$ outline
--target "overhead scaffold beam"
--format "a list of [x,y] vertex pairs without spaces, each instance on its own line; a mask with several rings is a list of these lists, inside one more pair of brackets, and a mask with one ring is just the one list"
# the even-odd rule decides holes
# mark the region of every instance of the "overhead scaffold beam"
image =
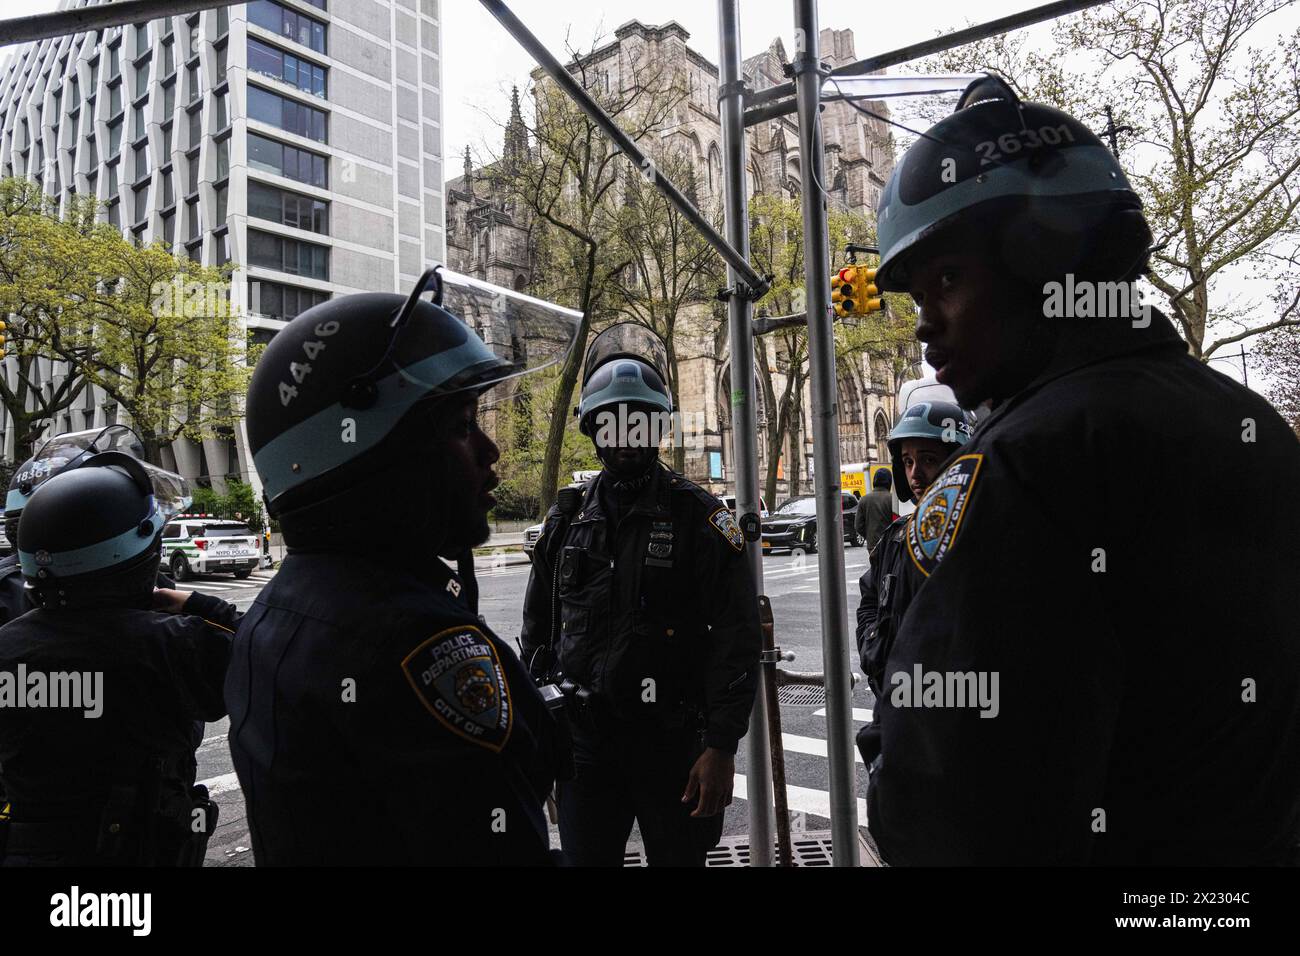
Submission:
[[[1068,15],[1110,0],[1057,0],[1051,3],[876,55],[830,70],[830,78],[857,76],[898,65],[1015,30]],[[788,82],[755,93],[747,98],[746,127],[797,111],[795,83]],[[842,99],[846,97],[832,96],[826,100]]]

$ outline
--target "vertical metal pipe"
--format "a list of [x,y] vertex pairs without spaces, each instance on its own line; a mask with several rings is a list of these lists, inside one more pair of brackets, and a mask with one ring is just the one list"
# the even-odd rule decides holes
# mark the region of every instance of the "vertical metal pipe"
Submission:
[[[718,0],[720,49],[720,105],[726,238],[732,247],[748,260],[749,238],[743,109],[738,0]],[[752,301],[745,295],[733,294],[728,301],[728,320],[731,366],[733,457],[735,464],[736,507],[738,516],[760,513],[754,368],[753,361]],[[779,704],[766,699],[766,688],[760,683],[748,726],[746,758],[750,859],[751,866],[771,866],[773,861],[773,783],[768,731],[768,708]],[[757,593],[763,593],[761,542],[747,540],[745,557],[750,566]],[[728,282],[734,291],[743,280],[732,266],[728,266]]]
[[830,779],[830,805],[834,863],[838,866],[858,865],[855,767],[853,759],[850,668],[837,416],[837,372],[830,302],[828,233],[826,199],[820,184],[824,182],[823,147],[820,132],[819,102],[823,75],[819,52],[819,31],[816,0],[794,0],[796,53],[794,65],[798,109],[811,389],[812,430],[815,468],[814,481],[820,557],[819,574]]

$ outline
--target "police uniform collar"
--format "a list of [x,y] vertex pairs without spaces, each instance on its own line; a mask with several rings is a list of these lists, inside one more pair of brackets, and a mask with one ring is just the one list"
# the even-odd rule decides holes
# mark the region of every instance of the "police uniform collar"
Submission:
[[1113,358],[1141,352],[1169,351],[1174,354],[1186,354],[1186,345],[1178,335],[1169,319],[1163,313],[1153,309],[1147,327],[1134,327],[1126,322],[1102,319],[1061,320],[1065,325],[1062,330],[1054,356],[1043,371],[1021,390],[995,407],[989,417],[978,423],[977,431],[982,431],[1012,408],[1047,384],[1079,369]]
[[[649,478],[627,510],[625,514],[649,514],[662,515],[670,512],[666,494],[674,475],[661,461],[656,461],[651,470]],[[601,494],[601,489],[607,489],[609,493],[616,493],[606,472],[603,469],[587,489],[578,517],[588,519],[602,519],[606,517]]]

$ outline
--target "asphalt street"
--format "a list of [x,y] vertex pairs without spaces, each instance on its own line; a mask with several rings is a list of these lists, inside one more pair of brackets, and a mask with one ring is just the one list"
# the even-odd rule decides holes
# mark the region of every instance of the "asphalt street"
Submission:
[[[795,655],[795,661],[781,665],[790,671],[819,672],[823,670],[819,593],[819,556],[778,554],[764,557],[764,592],[772,599],[777,645]],[[781,705],[788,799],[795,834],[829,829],[829,765],[826,755],[827,732],[824,701]],[[227,743],[228,721],[209,724],[199,754],[199,779],[209,787],[221,809],[218,829],[209,845],[206,865],[252,865],[253,860],[242,798],[231,762]],[[496,633],[514,645],[519,635],[524,594],[530,565],[502,565],[499,559],[480,570],[480,610]],[[247,582],[237,582],[226,576],[199,577],[185,586],[215,594],[246,610],[274,572],[257,571]],[[743,740],[736,758],[735,800],[725,815],[724,837],[748,833],[746,748]],[[845,557],[850,627],[858,604],[858,578],[866,568],[867,554],[864,548],[846,548]],[[859,680],[853,696],[854,728],[868,718],[874,700],[864,681]],[[866,774],[855,751],[859,824],[864,825]],[[851,650],[851,666],[858,671],[856,650]],[[553,846],[558,846],[558,835],[553,832]],[[332,838],[346,839],[345,832]]]

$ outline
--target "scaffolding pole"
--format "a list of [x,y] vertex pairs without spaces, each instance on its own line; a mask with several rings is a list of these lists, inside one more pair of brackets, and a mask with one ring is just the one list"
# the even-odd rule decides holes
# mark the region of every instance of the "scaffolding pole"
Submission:
[[829,769],[829,793],[834,866],[856,866],[859,860],[856,788],[851,711],[852,691],[843,540],[835,346],[830,304],[827,199],[820,185],[824,180],[823,148],[819,111],[822,81],[827,70],[820,61],[817,0],[794,0],[796,53],[793,65],[798,111],[805,271],[814,449],[814,481],[818,537],[822,545],[818,562]]
[[[756,411],[753,403],[755,382],[751,299],[736,287],[744,277],[729,267],[728,336],[731,364],[731,391],[733,458],[735,465],[736,512],[747,532],[745,558],[750,567],[757,594],[763,594],[761,536],[752,533],[760,512]],[[726,238],[747,260],[749,253],[745,135],[743,124],[744,95],[741,63],[738,0],[718,0],[720,57],[719,62],[719,106],[721,125]],[[771,866],[773,861],[773,778],[768,730],[769,708],[780,706],[776,700],[767,700],[765,685],[760,680],[750,718],[746,754],[750,860],[752,866]]]

